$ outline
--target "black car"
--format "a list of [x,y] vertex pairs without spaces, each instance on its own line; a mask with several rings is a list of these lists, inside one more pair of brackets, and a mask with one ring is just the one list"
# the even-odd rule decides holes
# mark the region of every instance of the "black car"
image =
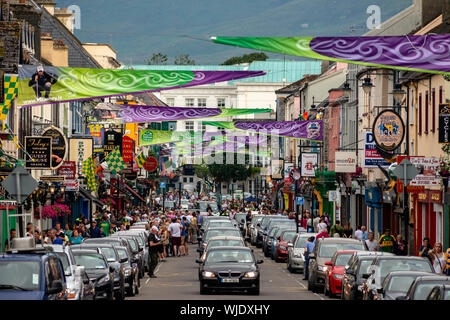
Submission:
[[438,285],[433,288],[427,298],[427,300],[450,300],[450,285]]
[[138,259],[139,273],[139,277],[142,278],[144,277],[145,271],[144,251],[144,247],[139,245],[139,241],[136,239],[140,236],[128,234],[113,234],[112,237],[125,238],[123,239],[127,240],[130,245],[131,250],[134,256]]
[[423,257],[411,256],[379,256],[374,259],[367,273],[362,276],[368,280],[363,283],[362,292],[363,290],[363,300],[373,300],[378,299],[378,294],[381,293],[382,284],[389,273],[395,271],[418,271],[434,273],[434,269],[429,259]]
[[73,245],[71,246],[72,250],[79,250],[88,249],[86,250],[97,249],[101,250],[99,251],[104,254],[107,260],[109,266],[111,266],[114,270],[114,296],[116,300],[125,300],[125,274],[124,269],[121,264],[121,260],[117,251],[113,245],[105,243],[101,244],[85,244]]
[[121,263],[125,273],[125,289],[128,296],[133,296],[139,293],[139,288],[140,284],[138,272],[139,272],[137,265],[130,263],[131,259],[132,259],[131,254],[126,247],[122,246],[116,246],[116,249],[122,262]]
[[362,275],[367,273],[369,268],[376,256],[389,255],[394,255],[390,253],[379,252],[365,251],[358,251],[353,254],[348,263],[345,269],[345,272],[342,280],[341,299],[344,300],[362,300],[363,296],[362,289],[362,285],[366,280]]
[[198,251],[201,257],[202,253],[203,255],[204,249],[205,249],[210,238],[216,237],[219,236],[230,236],[241,237],[240,231],[236,228],[232,227],[228,227],[226,228],[208,229],[202,238],[199,237],[200,241],[199,242],[199,249]]
[[397,297],[396,300],[426,300],[428,296],[431,292],[434,287],[440,285],[450,285],[450,277],[446,276],[441,276],[436,274],[432,275],[417,277],[411,285],[406,295]]
[[282,218],[282,216],[274,215],[265,215],[261,220],[256,226],[256,232],[257,230],[255,244],[257,248],[261,248],[263,244],[264,236],[267,232],[267,227],[272,219],[278,218]]
[[251,249],[246,247],[216,247],[208,250],[205,261],[198,259],[195,261],[200,264],[200,294],[205,294],[213,290],[225,290],[229,291],[242,290],[246,290],[249,294],[259,295],[260,291],[260,279],[259,264],[263,263],[263,260],[256,261]]
[[426,276],[433,275],[432,273],[417,271],[395,271],[388,274],[384,281],[382,286],[381,293],[378,295],[377,300],[396,300],[396,298],[401,296],[405,296],[415,279],[421,276]]
[[99,253],[95,250],[90,250],[85,249],[81,250],[73,250],[73,254],[76,264],[85,267],[85,270],[90,280],[94,282],[95,292],[94,299],[102,298],[106,297],[109,300],[113,300],[114,286],[114,269],[108,265],[106,257],[103,254]]

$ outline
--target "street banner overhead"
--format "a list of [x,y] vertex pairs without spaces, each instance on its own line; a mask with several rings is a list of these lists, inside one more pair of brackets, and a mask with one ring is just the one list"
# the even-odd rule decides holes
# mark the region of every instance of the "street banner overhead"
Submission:
[[117,69],[97,69],[43,66],[23,65],[19,67],[19,92],[17,106],[28,106],[102,98],[124,95],[181,88],[234,80],[265,75],[264,71],[185,71],[163,70],[139,70]]
[[336,61],[378,67],[421,72],[450,75],[450,52],[448,48],[450,44],[450,34],[428,34],[426,35],[381,36],[333,37],[211,37],[212,41],[216,43],[272,52],[304,57],[321,60]]
[[180,107],[165,107],[157,106],[135,105],[127,105],[108,103],[99,103],[88,118],[88,122],[103,123],[113,123],[117,124],[128,123],[140,123],[160,121],[171,121],[191,119],[198,119],[218,117],[236,116],[260,113],[267,113],[273,111],[270,109],[243,109],[221,108],[202,108]]
[[249,122],[244,121],[236,122],[216,121],[218,122],[210,121],[202,121],[203,124],[231,129],[255,132],[261,134],[285,137],[319,142],[323,141],[323,120],[312,120],[310,121],[271,121]]

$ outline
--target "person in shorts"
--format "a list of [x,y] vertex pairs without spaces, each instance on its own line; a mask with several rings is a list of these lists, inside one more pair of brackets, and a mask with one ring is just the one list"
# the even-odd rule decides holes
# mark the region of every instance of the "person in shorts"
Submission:
[[180,223],[178,223],[176,218],[172,218],[172,222],[170,225],[168,230],[171,235],[172,239],[172,243],[174,252],[174,256],[180,256],[180,250],[179,252],[181,245],[181,232],[182,227]]

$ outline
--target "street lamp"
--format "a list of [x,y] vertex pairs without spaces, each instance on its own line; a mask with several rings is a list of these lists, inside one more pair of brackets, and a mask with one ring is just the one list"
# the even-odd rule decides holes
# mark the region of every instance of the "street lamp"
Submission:
[[402,101],[404,96],[406,95],[406,91],[402,89],[402,85],[398,83],[396,83],[395,85],[394,83],[394,88],[392,92],[391,93],[393,96],[396,103],[397,104],[401,104]]
[[371,81],[371,78],[369,77],[367,77],[363,79],[363,82],[362,87],[365,93],[365,94],[369,94],[371,90],[374,86]]
[[343,96],[349,98],[352,90],[350,87],[350,85],[347,80],[344,84],[342,90],[341,88],[342,94]]

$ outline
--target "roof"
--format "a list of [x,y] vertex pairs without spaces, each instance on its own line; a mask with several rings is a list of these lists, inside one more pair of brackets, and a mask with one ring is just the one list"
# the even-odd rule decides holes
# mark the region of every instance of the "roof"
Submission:
[[250,248],[248,247],[243,247],[245,246],[240,247],[232,246],[218,246],[216,247],[211,248],[207,251],[220,250],[226,249],[229,250],[245,250],[251,252],[252,252]]
[[218,236],[211,238],[210,241],[217,240],[242,240],[242,238],[241,237],[229,236]]
[[320,238],[321,242],[330,243],[362,243],[362,241],[361,240],[346,238]]
[[234,65],[230,66],[218,65],[139,65],[125,66],[126,69],[147,70],[177,70],[200,71],[265,71],[267,75],[256,77],[248,78],[232,81],[229,83],[241,83],[245,82],[250,83],[292,83],[304,78],[307,75],[318,75],[321,71],[321,61],[305,61],[274,59],[268,59],[265,61],[255,61],[249,64],[243,65]]
[[434,275],[428,272],[420,271],[393,271],[388,274],[388,277],[397,276],[406,276],[410,275],[421,276]]

